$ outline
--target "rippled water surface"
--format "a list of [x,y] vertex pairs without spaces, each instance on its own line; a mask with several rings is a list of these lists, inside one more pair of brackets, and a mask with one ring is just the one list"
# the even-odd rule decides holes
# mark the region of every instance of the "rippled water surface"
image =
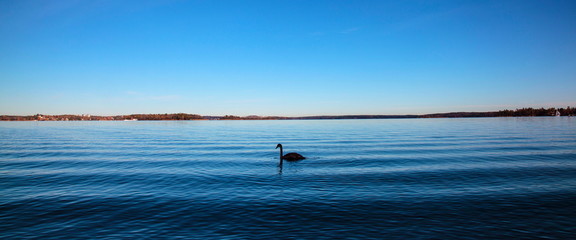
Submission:
[[[0,122],[0,239],[38,238],[43,239],[99,238],[118,239],[138,238],[227,239],[328,239],[341,238],[364,239],[573,239],[576,233],[576,117],[545,117],[539,118],[417,119],[353,120],[125,122]],[[308,158],[299,162],[286,162],[279,169],[277,143],[283,143],[285,152],[298,152]]]

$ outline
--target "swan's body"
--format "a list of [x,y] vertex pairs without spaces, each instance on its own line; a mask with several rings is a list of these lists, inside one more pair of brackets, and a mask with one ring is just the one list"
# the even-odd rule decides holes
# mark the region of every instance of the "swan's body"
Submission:
[[285,155],[283,155],[283,148],[281,144],[278,144],[276,148],[280,148],[280,160],[295,161],[301,160],[305,159],[305,157],[297,153],[288,153]]
[[289,153],[283,156],[282,157],[283,160],[292,161],[302,160],[306,158],[301,155],[297,153]]

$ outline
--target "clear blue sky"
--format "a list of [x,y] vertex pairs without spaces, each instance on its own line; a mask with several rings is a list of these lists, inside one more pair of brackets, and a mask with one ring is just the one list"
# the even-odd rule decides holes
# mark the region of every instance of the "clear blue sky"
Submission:
[[204,115],[282,115],[287,116],[365,114],[414,114],[457,111],[483,111],[522,107],[557,107],[576,106],[576,1],[389,1],[333,0],[323,1],[273,0],[251,1],[203,1],[29,0],[0,0],[0,114],[88,114],[109,115],[139,113],[194,113]]

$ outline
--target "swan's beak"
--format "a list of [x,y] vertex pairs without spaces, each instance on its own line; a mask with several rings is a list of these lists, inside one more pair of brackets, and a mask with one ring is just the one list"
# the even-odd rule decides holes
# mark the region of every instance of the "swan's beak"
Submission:
[[280,145],[282,144],[278,144],[276,147],[276,149],[282,146]]

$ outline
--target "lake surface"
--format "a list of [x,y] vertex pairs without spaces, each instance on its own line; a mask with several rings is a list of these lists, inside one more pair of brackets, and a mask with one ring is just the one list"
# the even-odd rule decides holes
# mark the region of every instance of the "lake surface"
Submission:
[[[413,119],[353,120],[112,122],[0,122],[0,239],[80,239],[93,238],[116,239],[142,238],[225,239],[568,239],[576,237],[576,117],[542,117],[537,118]],[[308,158],[299,162],[286,162],[279,168],[277,143],[283,143],[285,153],[296,151]]]

